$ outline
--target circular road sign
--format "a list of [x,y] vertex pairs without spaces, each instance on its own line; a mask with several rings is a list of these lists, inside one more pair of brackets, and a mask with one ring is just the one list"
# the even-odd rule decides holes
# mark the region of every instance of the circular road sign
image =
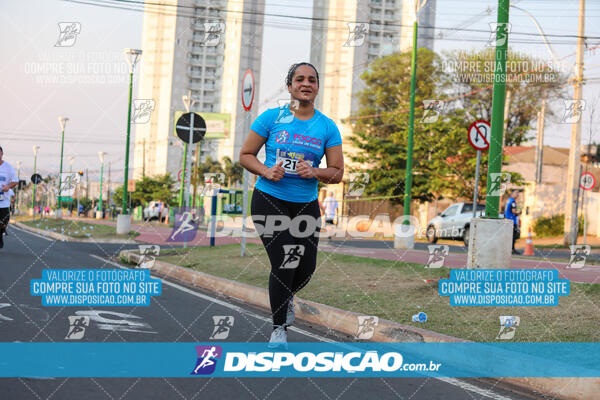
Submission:
[[491,135],[491,126],[489,122],[484,120],[478,120],[471,124],[468,130],[468,138],[471,146],[480,151],[484,151],[488,149]]
[[245,111],[250,111],[253,103],[254,95],[254,89],[255,83],[254,76],[252,70],[248,69],[245,73],[243,77],[242,84],[242,104]]
[[595,182],[595,178],[590,172],[586,172],[581,175],[580,182],[580,187],[584,190],[590,190],[595,186],[596,180]]
[[42,181],[42,176],[36,173],[31,176],[31,182],[37,185],[38,183],[39,185]]
[[192,131],[191,124],[191,118],[192,114],[194,115],[193,128],[192,143],[196,143],[202,140],[205,135],[206,131],[206,123],[204,119],[198,114],[189,112],[191,113],[186,113],[180,116],[176,124],[176,132],[178,137],[185,143],[189,143],[190,131]]

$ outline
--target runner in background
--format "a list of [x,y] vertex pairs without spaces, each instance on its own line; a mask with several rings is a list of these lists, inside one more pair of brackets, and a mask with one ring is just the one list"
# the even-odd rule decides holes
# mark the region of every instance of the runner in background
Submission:
[[518,189],[514,189],[511,194],[506,204],[504,215],[506,219],[510,219],[513,223],[512,254],[520,254],[522,253],[515,249],[515,244],[516,240],[520,237],[520,228],[518,222],[520,211],[518,211],[517,203],[516,202],[518,198],[519,194]]
[[[342,180],[344,168],[341,135],[334,122],[314,108],[314,101],[319,89],[319,74],[310,63],[299,63],[291,66],[286,77],[286,84],[291,97],[290,105],[266,110],[254,122],[240,153],[240,164],[250,172],[259,175],[251,201],[251,214],[272,265],[269,280],[269,295],[273,320],[273,329],[268,347],[287,347],[287,327],[295,321],[293,295],[307,284],[316,268],[317,252],[321,219],[318,201],[318,180],[327,183],[338,183]],[[280,224],[276,230],[271,222],[275,220],[300,221],[295,229],[293,223]],[[257,159],[256,154],[265,145],[266,159],[264,164]],[[323,156],[327,158],[327,167],[319,167]]]
[[[336,224],[336,216],[339,216],[338,212],[339,206],[338,208],[338,203],[334,196],[334,192],[330,191],[329,196],[324,199],[323,204],[324,213],[325,217],[325,221],[326,225],[332,225]],[[331,240],[332,234],[328,235],[329,240]]]
[[4,247],[3,237],[10,220],[10,214],[11,198],[13,194],[12,188],[18,185],[18,179],[14,168],[10,164],[3,160],[3,150],[0,146],[0,248]]

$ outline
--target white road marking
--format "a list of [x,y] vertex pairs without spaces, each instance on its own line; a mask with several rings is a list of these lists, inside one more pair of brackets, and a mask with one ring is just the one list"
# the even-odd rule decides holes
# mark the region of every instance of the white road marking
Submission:
[[33,235],[43,239],[51,242],[55,240],[39,234],[38,234],[19,227],[15,225],[10,225],[11,227],[11,229],[16,229],[25,233]]
[[463,389],[471,391],[480,395],[488,397],[495,400],[512,400],[511,398],[503,396],[486,389],[481,388],[464,381],[458,379],[452,378],[435,378],[450,384],[457,386]]
[[[7,321],[13,321],[13,319],[9,317],[3,316],[5,315],[0,314],[0,320]],[[0,303],[0,309],[3,308],[9,307],[12,305],[9,303]]]
[[[173,287],[197,297],[207,300],[236,311],[266,322],[271,322],[271,318],[264,317],[235,305],[226,302],[194,291],[188,288],[165,280],[161,278],[157,277],[163,283],[169,286]],[[434,378],[444,382],[495,400],[513,400],[509,398],[495,393],[489,390],[481,388],[466,382],[453,378]],[[338,343],[332,340],[293,326],[288,329],[323,342]],[[131,269],[117,263],[95,255],[90,255],[91,257],[122,269]]]

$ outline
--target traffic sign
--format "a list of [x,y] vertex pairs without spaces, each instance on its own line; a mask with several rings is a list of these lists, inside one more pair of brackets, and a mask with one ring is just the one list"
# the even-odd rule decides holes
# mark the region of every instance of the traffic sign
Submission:
[[36,185],[41,183],[42,181],[42,176],[36,173],[31,176],[31,179],[32,183],[36,184]]
[[580,182],[580,187],[584,190],[590,190],[595,186],[596,180],[595,182],[595,178],[590,172],[586,172],[581,175]]
[[193,113],[193,128],[192,143],[196,143],[202,140],[206,132],[206,123],[204,119],[198,114],[189,112],[184,114],[177,120],[176,127],[176,132],[178,137],[185,143],[189,143],[191,127],[192,115]]
[[250,111],[253,103],[255,82],[254,77],[252,70],[248,69],[245,73],[243,77],[242,84],[242,104],[245,111]]
[[59,196],[58,201],[68,203],[73,201],[73,197],[71,196]]
[[128,185],[127,191],[130,192],[135,192],[136,190],[136,181],[134,180],[128,180]]
[[471,124],[468,130],[468,138],[471,145],[474,149],[481,151],[486,151],[489,147],[489,143],[491,135],[491,126],[489,122],[484,120],[478,120]]

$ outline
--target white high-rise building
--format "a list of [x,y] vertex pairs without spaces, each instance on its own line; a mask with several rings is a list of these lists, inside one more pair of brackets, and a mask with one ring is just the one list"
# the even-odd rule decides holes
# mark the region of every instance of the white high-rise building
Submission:
[[[413,24],[415,20],[415,0],[314,0],[311,51],[311,60],[320,73],[321,87],[316,102],[317,108],[336,122],[341,131],[345,152],[353,151],[348,138],[351,134],[351,126],[340,121],[350,116],[358,109],[359,103],[357,94],[366,86],[359,76],[368,69],[368,64],[377,58],[397,52],[412,50]],[[419,25],[418,46],[433,49],[433,27],[435,23],[435,14],[436,0],[428,0],[419,13]],[[356,21],[349,25],[347,21]]]
[[[139,111],[132,110],[135,133],[134,158],[134,179],[139,179],[143,175],[152,176],[169,173],[176,177],[182,167],[183,146],[174,129],[176,119],[186,110],[181,97],[190,93],[195,102],[191,110],[201,115],[207,122],[207,134],[201,146],[194,146],[194,151],[199,148],[203,159],[209,157],[220,160],[226,155],[236,161],[246,133],[246,114],[240,102],[242,77],[247,69],[251,69],[257,81],[260,75],[264,3],[246,0],[163,0],[160,5],[146,3],[144,12],[141,67],[137,94],[134,98],[138,104],[155,105],[150,118],[137,118]],[[258,84],[256,83],[252,119],[257,115]]]

